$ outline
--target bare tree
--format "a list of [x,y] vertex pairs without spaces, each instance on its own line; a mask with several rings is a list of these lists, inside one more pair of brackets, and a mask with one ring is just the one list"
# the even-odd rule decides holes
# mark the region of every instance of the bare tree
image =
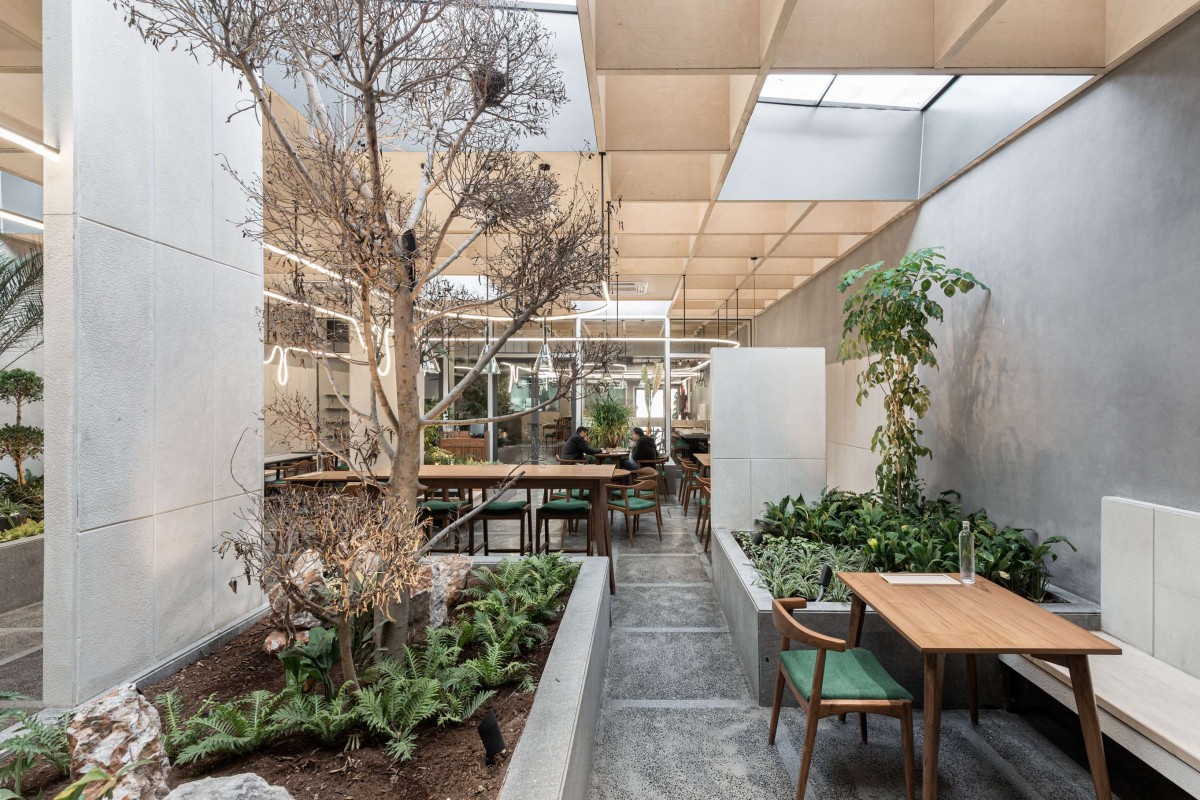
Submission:
[[[264,178],[237,176],[261,213],[246,229],[292,262],[291,279],[274,288],[276,303],[289,311],[269,314],[266,341],[312,355],[350,414],[353,434],[302,420],[298,405],[277,409],[293,428],[306,427],[323,450],[345,456],[348,441],[358,450],[386,456],[391,465],[388,492],[408,508],[416,508],[423,427],[438,424],[442,414],[523,326],[571,308],[571,298],[600,294],[608,263],[601,235],[599,198],[581,186],[578,173],[563,181],[534,154],[517,151],[523,137],[539,135],[566,97],[544,27],[532,12],[482,0],[115,0],[149,43],[176,46],[234,69],[248,89],[269,133],[264,153]],[[498,328],[468,370],[428,413],[419,408],[417,383],[431,343],[478,328],[485,317]],[[604,369],[613,352],[605,343],[584,342],[580,348],[557,352],[542,377],[551,395],[528,413],[556,402],[588,373]],[[306,89],[304,119],[290,119],[275,103],[260,74],[267,65],[276,65]],[[497,252],[478,267],[486,279],[482,293],[446,279],[485,235]],[[372,392],[358,407],[329,369],[335,358],[368,367]],[[350,323],[363,351],[361,358],[331,351],[325,319]],[[420,165],[406,174],[400,151],[420,151]],[[352,460],[355,471],[373,471],[373,460]]]

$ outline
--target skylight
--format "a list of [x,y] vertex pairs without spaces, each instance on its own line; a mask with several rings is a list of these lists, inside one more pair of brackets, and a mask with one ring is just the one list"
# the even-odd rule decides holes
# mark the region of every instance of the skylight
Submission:
[[836,76],[825,74],[773,74],[768,76],[760,96],[760,100],[792,103],[806,105],[818,105]]
[[881,107],[885,108],[922,109],[952,80],[954,76],[920,75],[887,75],[841,74],[835,79],[825,96],[824,105]]
[[892,109],[923,110],[954,77],[934,75],[901,75],[893,74],[871,75],[854,73],[837,75],[806,74],[773,74],[767,77],[759,101],[812,106],[861,107]]

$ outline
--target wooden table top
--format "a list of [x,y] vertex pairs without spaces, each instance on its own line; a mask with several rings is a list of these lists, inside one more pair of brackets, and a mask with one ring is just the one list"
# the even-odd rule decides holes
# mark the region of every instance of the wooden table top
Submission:
[[706,468],[711,468],[711,453],[698,453],[693,456],[700,465]]
[[314,452],[294,452],[290,453],[272,455],[264,457],[264,465],[285,464],[291,462],[295,462],[313,458],[318,454]]
[[[536,465],[476,464],[460,465],[425,465],[420,468],[419,480],[433,482],[456,481],[501,483],[515,469],[523,473],[523,481],[593,482],[600,480],[607,481],[613,479],[614,467],[609,465]],[[288,478],[290,482],[313,483],[353,482],[359,480],[353,471],[342,470],[325,470],[306,473]],[[376,480],[387,481],[390,477],[390,466],[376,467],[372,474]]]
[[922,653],[989,653],[1083,655],[1118,655],[1120,648],[980,576],[973,585],[895,585],[888,583],[880,573],[838,573],[838,577],[862,600],[872,608]]

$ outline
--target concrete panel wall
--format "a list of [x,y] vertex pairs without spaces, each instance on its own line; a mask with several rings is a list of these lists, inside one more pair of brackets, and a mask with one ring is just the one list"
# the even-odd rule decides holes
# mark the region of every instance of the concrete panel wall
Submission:
[[714,529],[747,529],[761,513],[765,502],[775,502],[788,495],[817,496],[825,482],[825,353],[815,348],[714,348],[709,382],[712,401],[711,436]]
[[827,485],[851,491],[862,492],[874,490],[877,484],[875,471],[880,459],[871,449],[871,440],[877,427],[884,422],[883,397],[882,392],[874,391],[860,405],[856,400],[858,392],[857,376],[865,367],[865,359],[843,363],[836,361],[826,365],[827,433]]
[[1195,199],[1200,180],[1200,136],[1196,136],[1195,109],[1200,103],[1200,17],[1183,25],[774,306],[757,321],[758,341],[764,345],[824,347],[831,360],[840,336],[842,298],[835,287],[843,271],[924,246],[944,245],[952,264],[974,270],[993,290],[952,298],[944,325],[935,331],[942,371],[925,376],[933,390],[933,407],[923,426],[935,457],[921,468],[931,490],[958,488],[969,506],[985,506],[996,519],[1036,528],[1043,535],[1066,534],[1080,549],[1054,564],[1055,582],[1092,600],[1100,596],[1100,497],[1113,494],[1181,508],[1196,508],[1200,456],[1200,317],[1195,311],[1200,294],[1194,266],[1200,242]]
[[257,314],[262,292],[262,251],[230,222],[247,217],[246,200],[217,157],[245,176],[261,170],[261,131],[250,113],[225,121],[243,97],[233,76],[178,52],[157,52],[129,30],[111,5],[83,0],[45,0],[45,133],[64,156],[46,167],[46,361],[47,497],[44,700],[65,707],[141,673],[252,612],[263,600],[242,583],[235,595],[228,583],[241,575],[238,563],[213,552],[222,532],[242,523],[236,514],[246,501],[242,488],[260,486],[262,373]]

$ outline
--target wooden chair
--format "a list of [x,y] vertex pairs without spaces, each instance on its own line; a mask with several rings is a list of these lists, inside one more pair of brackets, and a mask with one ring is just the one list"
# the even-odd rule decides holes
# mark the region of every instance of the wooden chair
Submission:
[[[565,539],[568,531],[575,532],[580,521],[587,522],[590,514],[590,500],[551,494],[547,489],[543,491],[543,502],[537,509],[534,535],[532,545],[533,553],[550,552],[550,522],[556,520],[564,521],[564,526],[560,541],[559,551],[592,555],[592,543],[590,533],[586,538],[586,548],[565,549]],[[543,529],[545,533],[544,542],[541,536]]]
[[[498,500],[488,503],[486,489],[482,493],[481,502],[485,505],[476,518],[482,522],[484,556],[493,552],[490,547],[488,521],[514,520],[519,521],[519,545],[518,549],[506,548],[496,548],[494,552],[501,553],[516,553],[522,555],[526,554],[526,526],[527,520],[531,536],[534,532],[531,493],[527,488],[525,500],[506,501]],[[532,537],[536,543],[536,536]]]
[[711,541],[711,478],[696,478],[700,486],[699,507],[695,531],[698,537],[704,536],[704,552],[709,552]]
[[669,459],[664,456],[655,459],[636,462],[642,467],[654,469],[657,474],[657,479],[663,494],[670,495],[670,489],[667,476],[666,467]]
[[643,480],[626,485],[610,484],[605,488],[610,492],[607,507],[611,517],[613,512],[620,512],[624,516],[630,543],[633,543],[633,535],[642,515],[654,512],[657,522],[659,539],[662,540],[662,519],[658,491],[658,480],[654,477],[647,477]]
[[[806,729],[796,799],[803,800],[819,721],[822,717],[859,713],[862,742],[867,742],[866,714],[871,713],[898,718],[900,722],[907,798],[914,800],[915,790],[913,757],[912,696],[888,674],[868,650],[848,647],[846,641],[818,633],[800,624],[792,612],[806,606],[804,598],[773,599],[772,623],[782,636],[768,741],[774,745],[785,681],[806,715]],[[802,642],[816,649],[790,650],[791,640]]]
[[694,462],[685,461],[681,466],[683,472],[681,476],[679,502],[682,504],[685,516],[689,511],[692,496],[699,496],[700,490],[700,466]]
[[[450,524],[469,511],[473,503],[473,490],[458,489],[452,497],[451,490],[443,489],[437,492],[426,492],[423,500],[417,504],[421,520],[427,525],[428,536],[433,536],[436,527],[444,527]],[[462,530],[455,529],[453,533],[453,544],[448,548],[433,548],[432,552],[457,553],[462,551],[459,539]],[[475,552],[473,519],[469,527],[468,554]]]

